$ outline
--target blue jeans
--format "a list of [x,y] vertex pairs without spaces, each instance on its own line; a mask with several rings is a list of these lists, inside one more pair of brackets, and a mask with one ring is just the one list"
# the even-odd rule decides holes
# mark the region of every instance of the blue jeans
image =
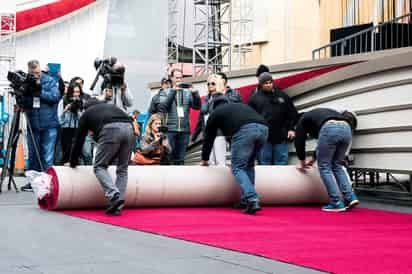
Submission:
[[[44,170],[45,172],[49,167],[53,165],[54,160],[55,148],[58,132],[58,128],[49,128],[47,129],[33,129],[33,134],[40,156]],[[33,142],[33,138],[28,130],[27,143],[28,143],[29,161],[29,169],[31,170],[42,171],[38,162],[38,160]]]
[[190,139],[190,134],[185,132],[168,132],[167,134],[169,142],[170,145],[172,150],[171,155],[171,160],[172,164],[177,165],[184,165],[184,161],[186,152],[186,149],[189,143]]
[[347,175],[343,169],[342,162],[344,160],[346,152],[351,143],[352,135],[351,129],[349,125],[341,124],[326,123],[322,127],[319,133],[317,152],[317,158],[318,166],[321,178],[327,189],[331,203],[336,203],[340,200],[339,189],[342,193],[344,199],[351,200],[352,188]]
[[254,187],[255,181],[255,172],[254,167],[256,158],[260,149],[266,141],[268,136],[268,127],[262,124],[254,123],[251,123],[244,125],[233,135],[231,144],[231,166],[232,172],[242,191],[241,202],[252,201],[259,201],[259,197]]
[[93,163],[93,145],[94,141],[92,136],[90,134],[86,136],[85,141],[82,148],[82,156],[81,154],[82,164],[85,165],[92,165]]
[[287,143],[273,144],[269,142],[266,142],[263,146],[259,153],[258,159],[259,165],[287,165],[288,163],[288,145]]

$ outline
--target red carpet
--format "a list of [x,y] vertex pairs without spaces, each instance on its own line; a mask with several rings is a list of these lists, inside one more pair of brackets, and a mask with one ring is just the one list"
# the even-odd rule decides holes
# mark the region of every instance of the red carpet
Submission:
[[273,259],[335,273],[397,273],[412,273],[412,214],[405,214],[365,209],[355,209],[351,212],[338,214],[321,212],[319,208],[285,207],[267,207],[255,216],[248,216],[236,210],[220,208],[152,209],[126,209],[121,217],[108,217],[101,211],[64,211],[65,214],[122,227],[159,234],[171,237],[262,256]]

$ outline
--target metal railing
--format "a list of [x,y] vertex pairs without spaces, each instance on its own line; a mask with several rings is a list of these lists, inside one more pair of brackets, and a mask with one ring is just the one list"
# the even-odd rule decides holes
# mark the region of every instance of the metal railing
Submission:
[[312,60],[346,55],[351,55],[369,52],[373,52],[381,50],[398,48],[412,46],[412,30],[411,26],[412,18],[412,12],[375,26],[373,26],[364,30],[335,41],[312,51]]

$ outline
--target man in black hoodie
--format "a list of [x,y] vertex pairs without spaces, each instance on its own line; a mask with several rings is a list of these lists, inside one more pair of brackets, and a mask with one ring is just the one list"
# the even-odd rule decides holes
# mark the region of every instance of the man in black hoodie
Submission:
[[274,86],[271,73],[265,72],[259,76],[259,90],[249,98],[249,105],[264,117],[269,126],[269,135],[268,140],[263,147],[258,158],[259,164],[262,165],[288,165],[288,139],[292,139],[295,135],[294,128],[297,117],[297,111],[292,101],[288,95]]
[[[84,142],[89,131],[91,131],[97,144],[97,149],[95,157],[94,172],[104,191],[105,196],[110,202],[109,206],[106,210],[107,215],[119,215],[124,203],[128,177],[128,164],[135,141],[134,133],[130,117],[121,109],[114,105],[101,102],[97,102],[90,99],[87,109],[80,118],[79,124],[70,159],[70,166],[73,168],[78,165]],[[117,164],[116,175],[116,183],[114,184],[107,169],[115,160]]]

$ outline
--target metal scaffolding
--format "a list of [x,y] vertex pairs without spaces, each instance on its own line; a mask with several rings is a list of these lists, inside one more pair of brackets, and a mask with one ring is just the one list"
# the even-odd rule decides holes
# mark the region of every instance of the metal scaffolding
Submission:
[[198,76],[207,73],[222,71],[229,71],[247,66],[247,55],[253,51],[253,0],[194,0],[194,23],[195,27],[193,51],[193,75]]
[[9,94],[11,90],[7,76],[8,71],[15,71],[16,51],[16,42],[15,38],[16,28],[16,16],[15,12],[0,12],[0,99],[0,148],[0,158],[3,159],[3,154],[4,142],[6,139],[9,130],[10,123],[7,123],[8,111],[13,108],[11,106],[14,102]]
[[232,4],[231,29],[232,29],[231,36],[232,41],[231,50],[231,69],[234,70],[244,68],[248,66],[247,58],[249,54],[253,51],[253,5],[252,0],[232,0]]
[[0,13],[0,19],[1,23],[0,28],[0,85],[2,88],[9,85],[6,77],[9,70],[14,70],[15,65],[16,53],[16,44],[15,37],[16,27],[15,29],[16,23],[16,18],[15,13]]
[[166,41],[167,45],[167,62],[169,66],[179,63],[179,55],[178,32],[178,13],[179,15],[178,6],[178,0],[168,0],[168,32]]
[[193,55],[193,76],[195,77],[204,74],[227,70],[231,70],[231,52],[230,48],[232,43],[231,38],[231,0],[194,0],[194,32]]

